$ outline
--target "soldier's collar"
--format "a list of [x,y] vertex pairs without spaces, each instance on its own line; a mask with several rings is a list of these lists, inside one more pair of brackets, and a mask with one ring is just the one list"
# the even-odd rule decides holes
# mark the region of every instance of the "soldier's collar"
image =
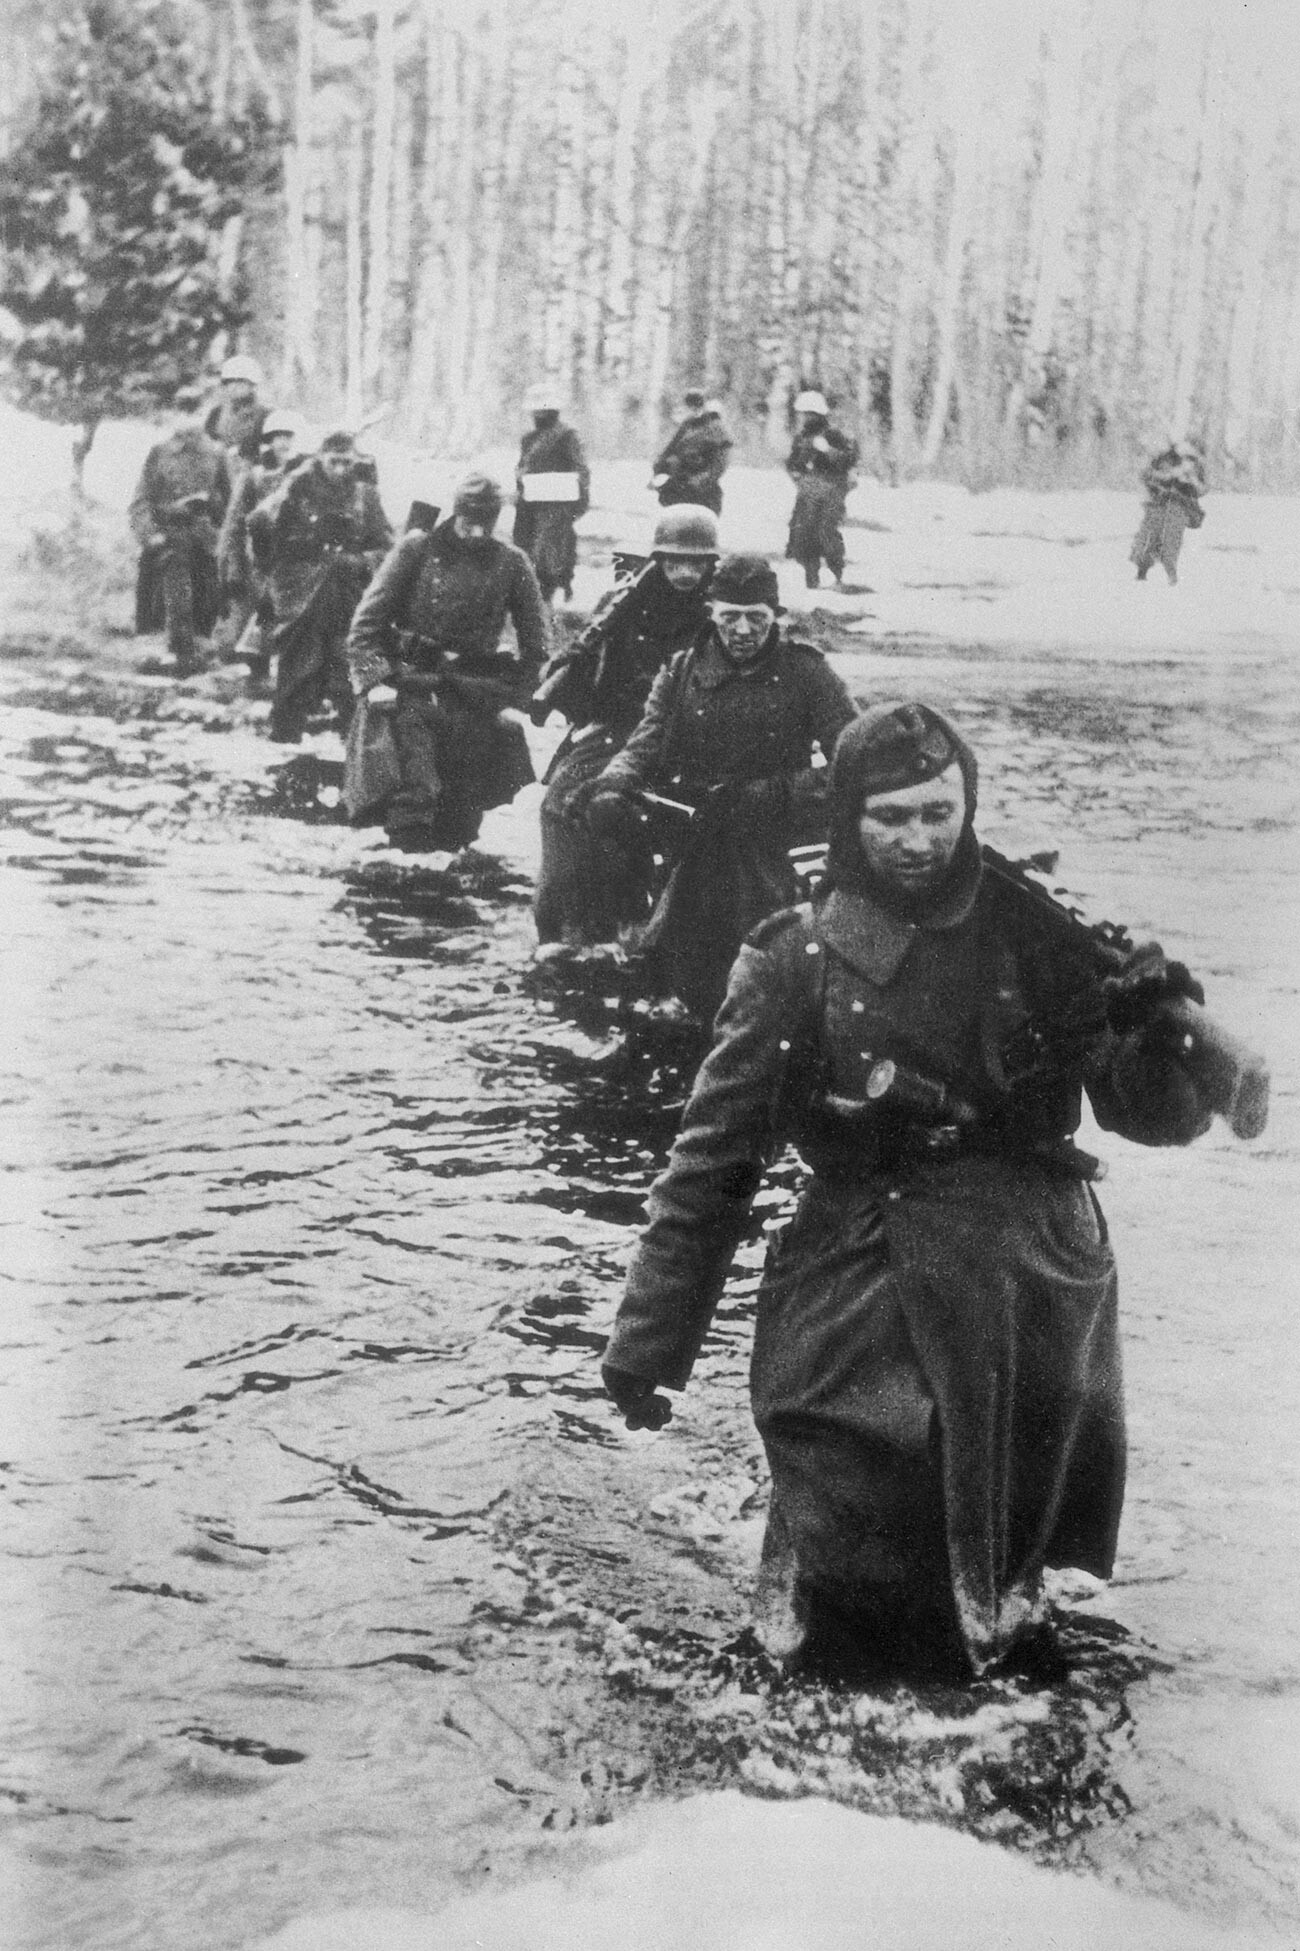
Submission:
[[917,934],[957,928],[971,915],[982,879],[982,863],[976,851],[973,860],[963,862],[962,870],[941,901],[918,922],[898,916],[863,892],[834,888],[816,910],[816,934],[832,949],[876,985],[885,985],[897,974]]
[[763,673],[770,668],[781,641],[779,630],[774,628],[772,636],[760,655],[752,664],[742,669],[731,662],[720,644],[715,630],[711,630],[698,661],[695,680],[704,688],[717,688],[729,680],[747,678]]

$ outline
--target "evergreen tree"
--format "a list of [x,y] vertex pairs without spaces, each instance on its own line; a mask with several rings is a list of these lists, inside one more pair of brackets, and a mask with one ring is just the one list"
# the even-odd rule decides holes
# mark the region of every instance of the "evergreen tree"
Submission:
[[0,281],[0,382],[13,402],[48,419],[81,427],[74,451],[78,476],[100,420],[145,412],[170,402],[179,385],[200,377],[214,340],[247,318],[233,245],[245,196],[275,167],[271,132],[255,113],[219,116],[182,12],[168,0],[77,0],[55,30],[53,63],[25,128],[0,167],[0,229],[5,249]]

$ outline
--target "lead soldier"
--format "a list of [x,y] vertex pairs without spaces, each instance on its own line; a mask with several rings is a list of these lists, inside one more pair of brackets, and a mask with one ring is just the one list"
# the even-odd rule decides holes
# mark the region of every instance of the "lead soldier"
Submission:
[[759,1633],[773,1657],[843,1670],[876,1666],[979,1673],[1015,1654],[1044,1627],[1046,1566],[1110,1575],[1125,1481],[1125,1438],[1114,1257],[1090,1180],[1097,1165],[1073,1145],[1085,1090],[1101,1125],[1145,1145],[1186,1145],[1230,1106],[1240,1136],[1263,1128],[1261,1084],[1247,1118],[1199,1013],[1199,987],[1156,949],[1111,948],[979,844],[975,832],[977,761],[951,724],[927,706],[887,704],[870,711],[841,736],[830,771],[829,871],[813,902],[768,920],[742,949],[633,1266],[605,1359],[605,1384],[632,1426],[659,1427],[671,1411],[654,1387],[683,1388],[697,1356],[766,1164],[791,1140],[813,1175],[792,1220],[772,1245],[758,1298],[750,1389],[773,1483],[758,1589]]

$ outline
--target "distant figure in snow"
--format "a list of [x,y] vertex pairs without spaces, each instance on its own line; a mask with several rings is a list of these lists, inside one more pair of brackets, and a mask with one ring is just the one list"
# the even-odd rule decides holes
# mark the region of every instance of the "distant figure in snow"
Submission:
[[1130,555],[1140,581],[1145,580],[1156,559],[1163,563],[1170,585],[1177,583],[1177,565],[1185,530],[1200,528],[1205,516],[1199,501],[1206,491],[1203,450],[1196,440],[1176,441],[1152,459],[1142,477],[1148,497]]
[[228,450],[233,465],[255,463],[259,455],[268,409],[259,397],[264,377],[259,363],[248,355],[235,354],[225,360],[220,369],[220,396],[206,416],[204,426],[209,436]]
[[721,402],[707,399],[701,389],[691,388],[683,396],[685,416],[654,463],[651,482],[662,507],[686,504],[705,507],[720,516],[722,508],[722,479],[733,442],[723,423]]
[[559,589],[570,600],[576,557],[575,523],[589,507],[590,474],[582,444],[575,430],[562,422],[558,391],[543,382],[530,390],[525,404],[533,419],[533,429],[524,435],[516,471],[517,499],[512,540],[531,560],[544,600],[550,601]]
[[800,423],[786,465],[797,489],[785,555],[803,566],[807,588],[819,587],[822,560],[829,566],[838,586],[842,581],[846,556],[842,527],[849,484],[858,456],[857,442],[830,423],[828,402],[821,393],[810,389],[799,394],[794,404]]

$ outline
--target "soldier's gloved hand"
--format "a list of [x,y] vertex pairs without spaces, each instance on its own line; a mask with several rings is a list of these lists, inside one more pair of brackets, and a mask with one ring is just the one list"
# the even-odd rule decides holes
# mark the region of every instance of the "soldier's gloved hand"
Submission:
[[1183,963],[1168,961],[1159,944],[1149,943],[1135,947],[1119,972],[1103,981],[1102,988],[1108,1020],[1116,1033],[1125,1034],[1144,1026],[1160,1003],[1182,998],[1204,1004],[1204,989]]
[[604,1387],[620,1412],[624,1415],[626,1427],[631,1430],[641,1429],[660,1430],[672,1417],[671,1405],[666,1397],[656,1393],[655,1382],[605,1363],[601,1371]]
[[626,797],[618,786],[606,780],[602,774],[596,774],[577,783],[568,795],[566,809],[570,817],[580,820],[585,818],[596,800],[602,798],[624,801]]

